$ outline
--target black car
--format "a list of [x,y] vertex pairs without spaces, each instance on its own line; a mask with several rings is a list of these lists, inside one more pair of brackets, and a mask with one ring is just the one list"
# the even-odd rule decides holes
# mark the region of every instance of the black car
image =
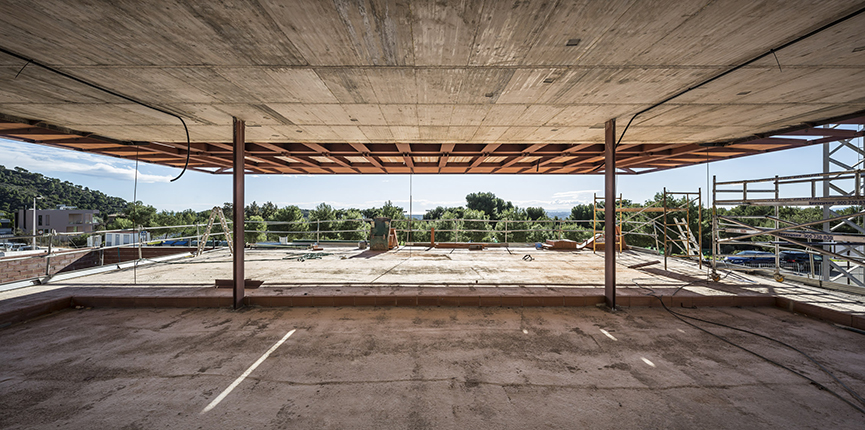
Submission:
[[803,264],[810,264],[811,258],[813,255],[813,260],[815,263],[822,262],[822,256],[815,254],[810,254],[806,252],[800,251],[781,251],[779,254],[779,258],[781,262]]
[[813,258],[814,266],[814,273],[819,274],[821,269],[821,265],[823,260],[823,256],[802,251],[780,251],[779,256],[780,264],[783,268],[799,272],[811,272],[811,258]]

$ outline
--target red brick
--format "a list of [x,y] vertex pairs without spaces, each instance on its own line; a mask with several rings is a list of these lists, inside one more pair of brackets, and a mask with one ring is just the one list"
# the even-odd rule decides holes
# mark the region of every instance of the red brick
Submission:
[[396,297],[394,296],[377,296],[375,302],[377,307],[378,306],[396,306],[397,302],[396,301]]
[[518,296],[501,296],[501,306],[510,307],[518,307],[522,306],[522,297]]
[[354,296],[334,296],[333,301],[333,306],[355,306],[355,300]]
[[851,315],[851,327],[857,328],[858,329],[865,330],[865,316],[853,315]]
[[605,302],[605,297],[603,296],[593,295],[595,296],[587,296],[586,298],[586,302],[587,306],[594,306],[600,304],[604,304]]
[[417,296],[396,296],[396,306],[418,306]]
[[502,306],[502,296],[479,296],[479,306],[486,307],[495,307]]
[[439,298],[439,302],[440,306],[453,307],[459,306],[459,298],[455,296],[442,296]]
[[647,296],[634,296],[630,298],[630,306],[635,307],[648,307],[659,303],[655,297]]
[[563,296],[563,305],[570,307],[582,307],[587,305],[587,301],[586,297],[582,296]]
[[334,296],[312,296],[312,302],[313,306],[320,307],[330,307],[334,306]]
[[458,296],[458,306],[463,307],[480,307],[480,301],[478,296]]
[[439,296],[417,296],[417,306],[439,306]]
[[292,296],[292,306],[297,307],[309,307],[313,306],[313,297],[309,296]]
[[376,306],[376,296],[355,296],[354,301],[355,306]]
[[564,306],[564,298],[561,296],[542,296],[540,298],[541,302],[541,306],[550,307],[559,307]]
[[522,300],[522,306],[525,307],[535,307],[542,306],[542,302],[540,297],[534,296],[524,296]]

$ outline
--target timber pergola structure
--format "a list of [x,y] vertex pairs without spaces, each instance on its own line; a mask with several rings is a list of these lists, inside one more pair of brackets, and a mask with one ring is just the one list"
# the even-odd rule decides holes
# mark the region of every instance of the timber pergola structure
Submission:
[[[820,127],[825,124],[865,124],[861,85],[865,80],[865,1],[830,0],[818,2],[728,0],[568,2],[479,0],[463,2],[329,1],[194,3],[166,0],[143,4],[49,0],[0,3],[0,137],[215,174],[234,174],[234,221],[243,218],[245,174],[605,174],[607,207],[614,207],[616,174],[638,174],[858,137],[862,129]],[[615,306],[615,254],[608,240],[605,258],[607,304]],[[243,298],[243,242],[235,240],[235,304]],[[614,211],[607,211],[606,229],[614,229]],[[243,222],[234,222],[235,234],[242,233]]]

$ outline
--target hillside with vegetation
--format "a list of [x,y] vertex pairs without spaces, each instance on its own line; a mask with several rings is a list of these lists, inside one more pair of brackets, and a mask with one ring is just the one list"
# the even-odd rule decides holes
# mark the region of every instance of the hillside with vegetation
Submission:
[[123,211],[127,206],[128,202],[122,198],[109,196],[99,191],[54,178],[47,177],[37,173],[18,167],[8,169],[0,164],[0,211],[6,215],[0,215],[10,218],[20,209],[32,208],[33,202],[33,197],[39,195],[44,196],[38,203],[39,208],[55,208],[59,205],[75,206],[80,209],[94,209],[99,210],[100,216],[105,217],[106,215]]

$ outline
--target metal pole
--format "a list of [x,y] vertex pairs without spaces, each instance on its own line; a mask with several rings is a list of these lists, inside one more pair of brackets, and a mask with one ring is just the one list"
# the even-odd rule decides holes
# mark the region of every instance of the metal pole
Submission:
[[245,122],[235,117],[233,121],[233,146],[234,150],[233,171],[233,233],[234,237],[233,244],[233,278],[234,283],[233,304],[235,309],[242,307],[245,290],[244,257],[244,247],[245,243],[244,232],[245,182],[244,172],[245,166]]
[[702,235],[702,197],[701,188],[698,188],[698,240],[699,254],[698,263],[699,269],[702,269],[702,262],[703,256],[702,252],[703,248]]
[[[830,169],[830,158],[831,156],[829,143],[823,143],[823,173],[829,173]],[[830,281],[830,268],[829,259],[824,255],[821,265],[821,279],[824,281]],[[829,197],[830,193],[830,182],[825,175],[822,182],[822,197]],[[825,219],[830,218],[830,205],[827,204],[822,207],[823,217]],[[823,231],[827,233],[831,233],[829,222],[823,222]],[[831,250],[831,245],[824,245],[823,249],[827,251]]]
[[665,186],[663,192],[663,210],[664,208],[663,217],[663,231],[662,229],[664,240],[664,269],[667,270],[668,245],[667,218],[667,194]]
[[37,198],[42,198],[39,196],[34,196],[33,201],[32,234],[32,245],[31,250],[36,250],[36,210],[37,212],[36,206],[36,202]]
[[712,280],[717,282],[721,278],[717,274],[717,255],[720,254],[720,245],[718,242],[719,237],[718,232],[717,218],[716,195],[717,192],[716,175],[712,175],[712,225],[711,236],[712,258]]
[[45,274],[46,276],[50,276],[50,261],[52,249],[53,240],[54,236],[54,232],[53,229],[49,235],[48,253],[46,255],[46,269]]
[[[775,261],[775,276],[776,280],[780,279],[780,246],[775,239],[776,244],[774,245]],[[779,217],[779,206],[775,204],[774,211],[774,215],[775,217],[774,226],[776,230],[780,227],[778,219]],[[779,188],[778,175],[775,175],[775,179],[774,183],[775,187],[775,200],[779,199]]]
[[593,193],[593,221],[592,219],[593,225],[593,233],[592,235],[593,239],[592,246],[592,250],[593,254],[596,253],[597,246],[596,242],[597,234],[597,197],[596,193]]
[[[412,242],[413,235],[412,234],[412,225],[413,195],[412,191],[413,183],[413,176],[414,175],[410,174],[410,206],[409,211],[408,230],[407,245]],[[409,248],[410,252],[411,254],[411,248]]]
[[615,247],[616,235],[616,208],[615,141],[615,119],[610,119],[605,124],[605,213],[605,256],[605,302],[614,311],[616,304],[616,284],[615,267],[616,251]]

